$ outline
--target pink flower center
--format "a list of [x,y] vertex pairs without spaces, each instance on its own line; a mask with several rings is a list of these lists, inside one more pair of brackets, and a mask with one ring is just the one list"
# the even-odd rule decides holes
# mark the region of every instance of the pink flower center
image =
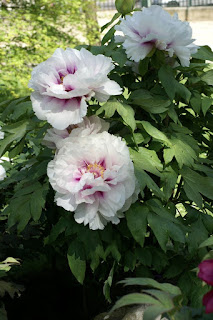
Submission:
[[103,179],[105,168],[99,164],[98,164],[95,162],[96,163],[87,165],[86,170],[86,172],[94,173],[93,174],[95,178],[102,177]]

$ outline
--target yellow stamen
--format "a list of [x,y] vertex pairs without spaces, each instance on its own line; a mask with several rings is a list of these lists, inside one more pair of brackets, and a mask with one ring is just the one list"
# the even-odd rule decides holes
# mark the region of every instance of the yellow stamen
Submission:
[[100,175],[103,179],[105,168],[99,164],[95,163],[93,164],[91,164],[87,165],[87,171],[93,173],[94,177],[99,177]]

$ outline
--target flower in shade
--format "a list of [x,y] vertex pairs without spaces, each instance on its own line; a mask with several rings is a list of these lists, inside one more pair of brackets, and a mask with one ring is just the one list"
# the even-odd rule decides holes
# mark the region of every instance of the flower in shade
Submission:
[[91,134],[94,134],[99,133],[104,131],[108,131],[109,127],[109,123],[105,121],[97,116],[94,115],[90,117],[84,117],[83,121],[80,124],[76,125],[72,125],[67,128],[63,130],[59,130],[54,128],[48,129],[46,134],[43,140],[43,144],[50,148],[55,149],[55,148],[59,149],[65,141],[65,139],[71,136],[72,137],[85,137]]
[[46,120],[55,128],[62,131],[70,125],[77,124],[83,121],[83,117],[87,114],[87,105],[86,101],[94,97],[101,102],[107,101],[111,95],[117,95],[121,94],[122,90],[118,84],[107,77],[108,73],[114,68],[111,58],[100,55],[95,56],[87,50],[83,48],[79,50],[69,48],[64,51],[63,49],[57,49],[51,57],[34,68],[32,72],[32,76],[28,86],[35,90],[31,95],[33,109],[37,117],[42,120]]
[[56,193],[55,198],[57,205],[62,207],[66,210],[71,212],[75,211],[74,219],[79,223],[89,224],[89,228],[93,230],[99,229],[103,229],[108,222],[112,222],[114,224],[118,224],[123,214],[137,198],[139,191],[134,173],[133,163],[131,161],[128,149],[124,141],[119,137],[113,136],[107,132],[103,132],[83,137],[67,138],[63,145],[59,150],[55,157],[48,165],[47,173],[51,184]]
[[0,125],[0,139],[4,139],[4,133],[5,132],[1,131],[2,127]]
[[3,166],[1,164],[0,167],[0,181],[4,180],[6,177],[6,172]]
[[213,313],[213,290],[211,290],[211,291],[204,295],[203,300],[203,304],[205,307],[205,313]]
[[136,62],[142,60],[155,48],[166,51],[171,58],[175,54],[179,59],[182,66],[189,66],[191,54],[196,53],[198,46],[192,43],[195,41],[192,38],[192,30],[188,22],[184,22],[179,20],[176,13],[173,17],[161,7],[156,5],[154,5],[148,8],[144,8],[143,11],[135,11],[132,16],[128,15],[122,19],[120,25],[116,26],[115,29],[122,32],[124,36],[116,36],[116,42],[123,42],[123,47],[125,48],[128,58]]
[[206,282],[208,284],[213,286],[213,259],[208,259],[210,260],[205,260],[200,263],[198,267],[199,269],[198,277],[202,280]]

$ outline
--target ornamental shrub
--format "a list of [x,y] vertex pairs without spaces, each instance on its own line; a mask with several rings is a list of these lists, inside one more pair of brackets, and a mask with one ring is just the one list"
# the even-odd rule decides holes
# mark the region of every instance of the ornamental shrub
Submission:
[[[8,251],[7,242],[11,238],[10,255],[23,258],[23,269],[26,275],[31,261],[35,261],[39,271],[43,265],[53,265],[61,273],[66,267],[65,257],[72,273],[79,283],[102,284],[105,299],[110,302],[117,296],[116,282],[129,276],[146,277],[178,286],[182,293],[183,304],[193,308],[202,307],[202,298],[210,289],[202,285],[194,270],[207,253],[207,247],[202,245],[211,235],[213,230],[212,208],[213,192],[212,147],[213,118],[212,114],[213,96],[213,73],[212,69],[213,53],[208,46],[199,47],[193,44],[189,23],[179,21],[176,15],[173,19],[160,7],[154,6],[119,19],[121,13],[116,13],[112,20],[101,29],[111,27],[103,37],[101,46],[80,46],[73,50],[64,51],[58,49],[54,55],[34,69],[30,85],[34,91],[31,96],[3,101],[0,105],[2,131],[4,135],[0,145],[0,153],[7,176],[0,184],[1,192],[2,255]],[[116,29],[122,32],[114,37]],[[141,30],[140,18],[144,25]]]

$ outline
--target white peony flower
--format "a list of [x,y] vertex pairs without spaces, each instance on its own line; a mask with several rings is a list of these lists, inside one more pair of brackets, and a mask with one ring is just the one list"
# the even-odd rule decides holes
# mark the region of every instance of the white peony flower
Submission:
[[119,223],[124,211],[128,210],[131,204],[137,200],[139,191],[134,173],[133,163],[130,158],[129,151],[125,143],[121,139],[106,132],[104,132],[83,137],[67,138],[63,146],[55,157],[48,165],[47,173],[51,184],[56,193],[55,198],[57,205],[62,207],[68,211],[75,211],[74,219],[79,223],[89,224],[90,229],[94,230],[99,229],[103,229],[108,222],[115,224]]
[[0,167],[0,181],[4,180],[6,177],[6,172],[3,166],[1,164]]
[[52,149],[58,148],[57,149],[61,148],[61,147],[68,137],[85,137],[91,134],[102,133],[100,132],[108,131],[109,129],[109,123],[105,121],[97,116],[94,115],[89,117],[84,117],[82,122],[80,124],[74,125],[69,126],[68,128],[63,130],[59,130],[52,128],[47,130],[47,134],[45,135],[42,143],[48,147]]
[[46,120],[55,128],[62,131],[70,125],[81,123],[87,112],[87,100],[94,96],[98,101],[102,102],[107,101],[111,95],[118,95],[122,93],[122,90],[118,84],[107,77],[108,73],[114,68],[111,58],[100,55],[95,56],[87,50],[83,48],[79,51],[75,49],[69,48],[65,50],[57,48],[52,57],[43,62],[33,69],[32,73],[32,77],[29,83],[29,87],[35,90],[31,95],[33,109],[37,117],[42,120]]
[[192,39],[192,30],[188,22],[183,22],[178,20],[178,16],[176,13],[173,17],[161,7],[157,5],[154,5],[148,8],[144,8],[143,11],[135,11],[132,16],[128,15],[123,19],[121,19],[120,25],[116,26],[115,29],[122,32],[124,36],[116,36],[116,42],[123,42],[123,46],[125,49],[128,57],[133,61],[138,62],[146,57],[151,51],[155,47],[160,50],[168,52],[169,57],[176,55],[179,59],[182,66],[189,66],[191,54],[196,53],[199,47],[193,43],[195,39]]
[[4,133],[5,132],[1,131],[2,127],[0,125],[0,139],[4,139]]

